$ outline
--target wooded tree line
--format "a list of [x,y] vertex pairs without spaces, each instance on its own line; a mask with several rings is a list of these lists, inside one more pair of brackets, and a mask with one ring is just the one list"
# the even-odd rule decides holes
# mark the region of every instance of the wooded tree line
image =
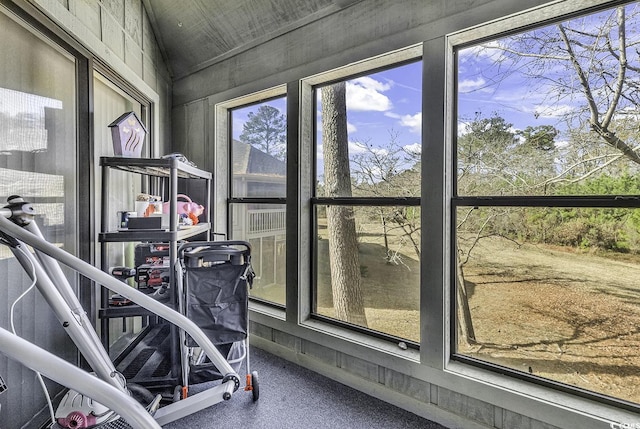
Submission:
[[[528,127],[522,132],[514,131],[511,125],[502,118],[496,116],[489,118],[477,118],[468,125],[469,132],[458,139],[458,195],[505,196],[590,196],[594,195],[623,196],[640,195],[640,176],[637,164],[620,162],[603,167],[590,167],[599,170],[586,175],[582,172],[570,174],[561,170],[567,158],[579,159],[569,149],[556,147],[555,138],[559,132],[550,126]],[[463,235],[483,231],[479,237],[497,235],[517,241],[552,244],[587,249],[596,249],[640,253],[640,210],[621,208],[506,208],[496,207],[482,209],[471,215],[472,208],[459,212],[459,230]],[[564,177],[563,181],[555,180],[560,174]]]
[[[492,75],[491,85],[500,85],[500,80],[515,75],[534,93],[545,95],[531,118],[532,125],[542,115],[557,117],[556,125],[530,126],[518,131],[498,113],[461,119],[464,129],[457,139],[457,192],[461,195],[570,196],[600,195],[621,196],[640,195],[640,48],[640,32],[637,24],[640,11],[636,2],[594,14],[513,35],[473,48],[476,55],[495,54],[497,59],[486,73]],[[480,236],[496,234],[516,240],[639,253],[638,233],[640,226],[638,209],[493,208],[481,210],[475,214],[459,212],[459,228],[468,232],[484,231]],[[524,102],[523,109],[532,108]]]

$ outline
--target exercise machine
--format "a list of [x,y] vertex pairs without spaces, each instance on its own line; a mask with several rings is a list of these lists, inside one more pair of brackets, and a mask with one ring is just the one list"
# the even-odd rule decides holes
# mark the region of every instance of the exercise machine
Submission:
[[[37,288],[90,367],[90,371],[85,371],[71,364],[5,329],[0,328],[0,352],[12,359],[70,389],[56,411],[56,424],[61,427],[86,428],[98,425],[102,428],[156,428],[231,398],[240,386],[240,377],[203,331],[185,316],[88,263],[46,241],[35,221],[36,212],[32,205],[19,196],[10,196],[6,206],[0,209],[0,243],[8,246]],[[60,263],[149,311],[177,327],[200,347],[209,360],[223,376],[222,381],[200,392],[161,407],[157,399],[146,405],[135,400],[125,378],[118,372],[63,272]]]

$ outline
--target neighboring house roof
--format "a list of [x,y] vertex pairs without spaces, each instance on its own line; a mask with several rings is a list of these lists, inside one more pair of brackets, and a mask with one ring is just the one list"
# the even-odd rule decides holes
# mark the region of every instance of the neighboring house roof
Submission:
[[259,175],[286,176],[286,163],[246,143],[234,139],[232,148],[233,154],[233,174]]

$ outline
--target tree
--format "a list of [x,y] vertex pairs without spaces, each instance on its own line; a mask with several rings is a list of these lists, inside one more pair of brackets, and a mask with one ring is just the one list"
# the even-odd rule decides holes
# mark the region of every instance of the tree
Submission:
[[267,105],[261,105],[254,114],[254,112],[248,113],[248,120],[244,125],[240,140],[251,145],[276,158],[284,161],[286,158],[286,118],[277,108]]
[[[528,195],[541,193],[565,194],[570,184],[603,183],[610,173],[616,173],[614,183],[618,183],[622,173],[640,165],[640,139],[637,131],[640,102],[640,49],[640,36],[635,25],[640,14],[637,4],[613,9],[491,41],[473,52],[493,62],[490,67],[479,67],[474,82],[486,84],[479,90],[489,92],[502,86],[508,88],[515,83],[527,91],[537,103],[512,104],[512,108],[522,113],[532,112],[532,120],[557,118],[556,127],[527,127],[522,131],[512,130],[516,139],[507,144],[509,138],[498,138],[497,132],[488,140],[479,120],[469,133],[458,138],[458,190],[462,195],[466,190],[471,195]],[[609,229],[619,234],[618,210],[601,211],[553,209],[533,209],[513,206],[509,207],[470,207],[465,214],[463,207],[457,211],[458,267],[458,294],[464,295],[464,273],[462,269],[479,240],[497,234],[512,240],[523,238],[534,241],[527,228],[539,224],[542,237],[579,243],[589,242],[589,246],[612,246],[611,234],[602,233]],[[463,313],[459,318],[461,326],[467,321],[466,297],[460,296],[459,303]],[[498,132],[507,131],[498,121],[493,121]],[[584,187],[576,191],[570,195],[588,195]],[[563,145],[555,144],[562,130]],[[472,340],[473,329],[466,332]]]
[[[553,170],[553,158],[557,130],[550,126],[528,127],[521,131],[513,130],[513,125],[495,113],[486,119],[476,112],[476,117],[465,124],[465,131],[458,139],[458,194],[463,195],[490,195],[515,194],[526,195]],[[513,229],[514,219],[519,213],[513,213],[500,207],[484,207],[480,211],[475,206],[465,211],[461,209],[457,212],[456,239],[456,295],[458,306],[458,326],[460,338],[468,344],[477,343],[471,312],[464,269],[480,240],[496,235],[505,236]]]
[[554,140],[558,134],[558,131],[553,126],[547,125],[534,127],[530,126],[517,133],[525,139],[525,143],[533,150],[540,150],[546,152],[553,150],[555,146],[555,142]]
[[[483,45],[481,49],[471,51],[494,61],[491,66],[481,68],[481,77],[477,81],[488,82],[480,91],[515,83],[529,90],[538,105],[526,104],[516,108],[523,112],[532,111],[532,119],[558,117],[556,125],[529,126],[520,131],[513,130],[516,139],[513,145],[503,143],[511,137],[497,138],[509,128],[502,125],[503,120],[477,118],[464,128],[472,131],[458,138],[458,188],[461,194],[524,195],[538,194],[569,195],[594,195],[593,183],[606,183],[608,176],[624,183],[624,177],[640,173],[640,84],[640,33],[635,24],[640,16],[640,7],[636,4],[630,4],[502,38]],[[504,215],[492,225],[494,230],[531,238],[530,231],[524,231],[526,222],[517,231]],[[488,124],[497,129],[488,134],[484,128]],[[546,230],[547,238],[553,235],[551,230]],[[480,227],[468,221],[469,227]],[[559,137],[563,145],[555,144]]]
[[[337,318],[356,325],[367,326],[362,290],[358,247],[354,212],[352,206],[338,205],[328,205],[327,210],[327,226],[329,242],[329,254],[333,302]],[[324,153],[325,192],[328,197],[348,197],[352,196],[348,148],[346,113],[345,82],[339,82],[322,89],[322,134]]]
[[[420,170],[419,155],[408,151],[399,144],[399,133],[391,129],[388,144],[383,147],[375,147],[367,142],[355,142],[361,150],[352,156],[353,175],[354,179],[354,192],[360,196],[369,197],[420,197]],[[408,242],[419,260],[421,254],[420,249],[420,207],[408,206],[378,206],[370,209],[373,213],[370,217],[379,219],[382,225],[387,263],[403,264],[401,257],[400,250]],[[401,229],[403,236],[398,248],[390,249],[388,237],[395,229]]]
[[475,118],[465,124],[465,133],[459,136],[457,144],[458,152],[458,186],[460,195],[489,194],[499,194],[504,190],[510,193],[522,186],[523,182],[518,166],[514,165],[511,155],[518,143],[517,137],[510,123],[496,114],[486,118],[477,113]]
[[545,189],[548,179],[556,174],[556,159],[558,155],[555,139],[560,132],[552,125],[528,126],[523,130],[515,130],[512,124],[496,114],[485,119],[479,112],[474,119],[464,123],[464,133],[458,137],[458,188],[461,195],[470,195],[485,194],[489,195],[514,194],[526,195],[540,193],[539,189]]
[[[494,65],[504,77],[516,72],[529,78],[529,82],[540,93],[547,94],[546,101],[549,110],[562,118],[568,134],[573,137],[572,144],[582,144],[573,153],[580,156],[563,166],[563,171],[547,181],[553,183],[581,180],[624,160],[636,165],[640,164],[640,140],[637,133],[640,102],[640,35],[633,24],[640,16],[640,7],[636,4],[616,7],[608,11],[529,31],[502,39],[484,47],[502,52],[502,59]],[[588,138],[587,133],[597,136],[598,145],[596,139]]]

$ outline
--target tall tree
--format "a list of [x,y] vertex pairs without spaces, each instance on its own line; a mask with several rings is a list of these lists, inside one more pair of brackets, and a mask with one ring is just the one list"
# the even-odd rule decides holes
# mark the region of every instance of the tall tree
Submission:
[[267,105],[261,105],[254,114],[254,112],[248,113],[248,120],[244,125],[240,140],[253,146],[270,155],[281,160],[285,160],[286,156],[286,118],[277,108]]
[[[575,145],[580,143],[578,139],[587,143],[579,148],[580,159],[576,159],[564,166],[564,171],[548,181],[551,183],[577,181],[610,167],[613,163],[626,163],[640,165],[640,142],[637,131],[637,114],[640,103],[640,34],[634,26],[640,16],[640,5],[628,4],[594,15],[590,15],[508,37],[486,46],[488,50],[498,49],[502,54],[501,60],[494,65],[506,76],[512,72],[529,78],[529,83],[538,86],[539,93],[547,94],[545,102],[556,115],[562,117]],[[594,144],[594,138],[586,138],[588,128],[590,136],[597,136],[600,144]]]
[[475,118],[466,124],[467,132],[460,136],[457,141],[458,185],[460,193],[470,195],[482,193],[489,194],[499,194],[504,189],[512,190],[521,186],[520,171],[515,167],[509,154],[513,152],[518,142],[517,138],[511,124],[501,117],[495,114],[485,119],[478,112]]
[[[367,326],[362,290],[358,247],[354,211],[352,207],[341,205],[329,205],[327,209],[327,222],[333,303],[337,319],[363,326]],[[352,196],[348,147],[345,82],[339,82],[322,89],[322,131],[324,158],[325,188],[328,197],[348,197]]]

